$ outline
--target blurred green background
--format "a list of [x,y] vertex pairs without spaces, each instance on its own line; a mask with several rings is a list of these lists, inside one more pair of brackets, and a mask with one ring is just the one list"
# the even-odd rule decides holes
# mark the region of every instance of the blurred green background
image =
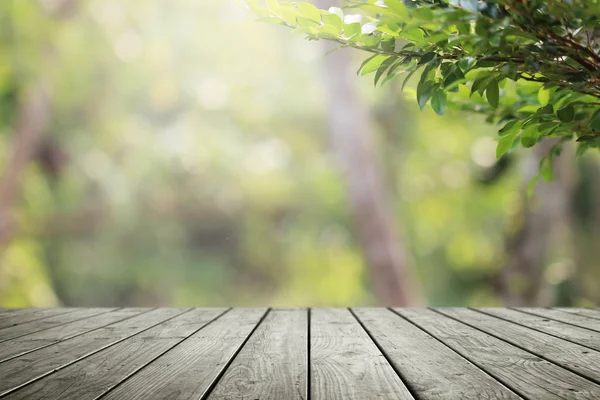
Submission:
[[[538,165],[539,151],[523,151],[495,160],[495,128],[476,115],[456,113],[440,118],[430,109],[420,112],[412,96],[401,94],[397,82],[374,88],[371,78],[352,76],[353,105],[367,112],[359,117],[348,111],[346,118],[368,118],[364,137],[370,159],[357,159],[358,170],[374,171],[379,190],[366,186],[352,192],[353,172],[344,170],[338,147],[343,141],[332,139],[332,102],[345,101],[341,93],[328,93],[326,57],[323,43],[310,42],[278,26],[260,22],[235,0],[88,0],[2,0],[0,8],[0,306],[255,306],[354,306],[386,303],[372,285],[381,271],[372,270],[369,237],[357,216],[357,192],[374,204],[391,226],[388,235],[409,274],[412,304],[482,306],[512,304],[591,306],[600,303],[600,158],[596,152],[577,159],[568,150],[561,157],[555,182],[539,183],[530,199],[525,190]],[[363,55],[351,51],[351,74],[359,67]]]

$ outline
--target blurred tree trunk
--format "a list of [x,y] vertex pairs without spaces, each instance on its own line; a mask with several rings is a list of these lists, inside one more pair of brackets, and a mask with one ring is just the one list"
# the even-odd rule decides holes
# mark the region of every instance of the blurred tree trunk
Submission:
[[0,182],[0,249],[2,249],[9,238],[9,234],[14,217],[15,204],[18,200],[21,187],[21,176],[37,151],[43,132],[47,124],[50,106],[46,90],[42,85],[38,85],[27,93],[20,106],[16,126],[14,130],[7,164]]
[[574,157],[571,146],[566,146],[560,157],[554,159],[554,180],[550,182],[539,180],[531,198],[527,196],[526,189],[530,181],[537,173],[540,160],[547,154],[554,143],[551,139],[538,144],[523,161],[523,185],[521,199],[521,209],[516,221],[514,233],[508,235],[505,242],[508,261],[503,272],[503,284],[502,288],[504,301],[508,306],[550,306],[553,300],[545,274],[548,264],[554,261],[573,262],[572,211],[571,203],[574,189]]
[[[39,76],[36,83],[25,92],[18,110],[18,115],[10,146],[8,161],[0,181],[0,253],[10,237],[11,227],[13,223],[15,204],[18,200],[20,195],[22,174],[35,156],[37,156],[43,134],[48,124],[51,105],[49,97],[48,83],[45,76]],[[50,17],[63,20],[70,18],[74,15],[76,7],[76,0],[38,0],[39,5]],[[54,61],[53,43],[51,38],[45,38],[46,42],[41,47],[47,65],[52,65]]]
[[[328,109],[330,140],[344,177],[355,222],[357,234],[369,269],[375,294],[381,304],[392,306],[405,306],[411,304],[413,300],[412,288],[409,282],[405,255],[402,244],[394,227],[394,217],[380,170],[373,153],[372,144],[369,138],[369,116],[365,106],[360,100],[356,82],[357,77],[351,72],[354,67],[348,48],[324,56],[323,64],[325,85],[328,95]],[[335,4],[336,0],[318,0],[319,6],[326,8]],[[331,45],[326,45],[327,50],[333,49]]]

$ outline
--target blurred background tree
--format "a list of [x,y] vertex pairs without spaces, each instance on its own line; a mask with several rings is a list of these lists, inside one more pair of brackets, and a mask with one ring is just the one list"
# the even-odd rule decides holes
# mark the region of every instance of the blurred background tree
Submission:
[[[3,0],[0,7],[0,306],[172,305],[177,306],[237,305],[318,306],[372,305],[390,302],[378,288],[353,195],[334,138],[334,111],[331,106],[331,67],[322,46],[288,34],[284,28],[256,22],[254,16],[234,1]],[[430,108],[422,112],[393,85],[376,91],[368,79],[353,79],[354,106],[365,112],[365,121],[356,135],[365,135],[381,190],[394,248],[400,255],[413,297],[406,302],[436,305],[495,305],[505,301],[546,305],[588,305],[600,303],[600,198],[598,153],[590,152],[580,159],[564,156],[555,182],[539,183],[532,198],[525,196],[532,160],[527,151],[495,160],[495,130],[476,115],[452,114],[439,118]],[[362,55],[348,52],[344,68],[358,69]],[[546,225],[548,213],[560,212],[560,224]],[[533,259],[539,265],[534,276],[526,267]]]

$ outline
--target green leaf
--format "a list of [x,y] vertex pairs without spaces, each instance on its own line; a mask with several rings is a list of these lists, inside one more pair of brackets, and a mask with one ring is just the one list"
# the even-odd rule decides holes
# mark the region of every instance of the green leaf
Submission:
[[537,143],[539,134],[538,130],[538,126],[533,125],[521,132],[521,144],[526,148],[534,146]]
[[554,108],[552,104],[546,104],[545,106],[541,107],[537,110],[537,114],[553,114],[554,112]]
[[298,9],[302,15],[303,16],[308,19],[318,23],[320,24],[321,22],[321,14],[318,8],[317,8],[313,5],[307,2],[302,2],[297,5]]
[[394,37],[387,37],[389,38],[382,39],[381,42],[381,46],[384,51],[393,52],[395,51],[396,45],[396,41]]
[[442,90],[437,90],[433,95],[431,99],[431,105],[435,112],[439,115],[443,115],[445,110],[446,104],[446,95],[444,91]]
[[323,22],[326,26],[330,26],[336,29],[339,35],[340,32],[341,33],[343,25],[343,20],[338,15],[331,13],[323,13],[321,17],[322,17]]
[[457,86],[457,84],[464,83],[465,77],[460,68],[456,64],[451,66],[446,75],[443,82],[445,88],[451,88]]
[[600,130],[600,109],[593,114],[593,115],[588,126],[593,129],[596,130]]
[[424,34],[422,30],[418,28],[414,27],[409,27],[409,28],[402,30],[401,35],[404,39],[415,41],[419,41],[423,40],[424,36]]
[[527,105],[518,109],[517,112],[524,113],[536,113],[539,109],[540,107],[536,105]]
[[299,14],[298,10],[294,7],[283,5],[279,7],[279,13],[281,17],[288,25],[292,26],[296,26],[298,25],[297,18]]
[[349,39],[355,36],[361,32],[361,28],[362,28],[361,24],[357,22],[354,22],[350,24],[344,24],[344,35]]
[[360,75],[364,76],[377,70],[386,59],[390,58],[390,56],[382,55],[376,55],[364,61],[359,70]]
[[421,80],[417,87],[417,101],[421,110],[423,109],[433,94],[435,89],[433,82],[424,80]]
[[472,57],[465,57],[458,60],[458,65],[461,69],[462,71],[466,72],[468,71],[474,66],[476,62],[476,58]]
[[539,168],[541,177],[546,181],[549,182],[553,180],[553,175],[552,158],[548,156],[544,156],[540,161]]
[[425,64],[431,61],[435,58],[437,54],[434,52],[430,52],[426,53],[422,56],[421,57],[418,64]]
[[507,123],[498,131],[498,135],[500,136],[504,136],[513,133],[518,132],[516,131],[520,128],[521,122],[522,121],[516,120],[512,120]]
[[560,126],[561,125],[553,121],[552,122],[548,122],[538,125],[538,132],[542,135],[546,135],[550,134]]
[[530,198],[531,198],[532,195],[535,187],[537,183],[539,176],[540,175],[535,175],[530,181],[527,188],[527,197]]
[[477,92],[482,96],[485,90],[486,90],[487,86],[491,80],[495,79],[495,76],[487,72],[483,71],[478,73],[471,87],[470,95]]
[[488,85],[486,89],[486,97],[489,103],[493,108],[497,108],[499,104],[499,88],[497,80],[493,79]]
[[414,18],[422,20],[430,21],[434,19],[434,14],[430,8],[424,7],[420,7],[422,8],[416,8],[411,11],[411,16]]
[[538,95],[537,95],[540,105],[545,106],[549,103],[550,97],[550,90],[542,88],[538,91]]
[[396,56],[389,56],[389,57],[385,59],[377,70],[374,80],[374,85],[376,86],[378,82],[383,75],[384,73],[397,58]]
[[571,105],[569,105],[563,108],[562,108],[557,111],[557,115],[560,121],[565,122],[570,122],[573,120],[575,113],[574,107]]
[[407,19],[409,18],[409,14],[407,9],[403,2],[400,0],[384,0],[385,5],[386,5],[391,12],[397,16],[402,18],[403,19]]
[[499,159],[507,152],[512,148],[514,140],[515,140],[516,132],[513,132],[513,133],[502,136],[499,140],[496,149],[496,155],[497,159]]

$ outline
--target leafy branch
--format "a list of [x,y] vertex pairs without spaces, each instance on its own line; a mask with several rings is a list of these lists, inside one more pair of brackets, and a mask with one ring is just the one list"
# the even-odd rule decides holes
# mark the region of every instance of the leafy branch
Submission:
[[373,74],[376,86],[404,74],[403,88],[414,74],[420,73],[415,93],[420,108],[430,105],[441,116],[447,106],[487,114],[487,121],[500,124],[497,152],[498,158],[519,146],[530,147],[547,138],[561,137],[543,164],[551,162],[553,155],[559,153],[564,142],[576,140],[579,154],[592,147],[600,147],[600,45],[596,39],[600,17],[600,0],[426,0],[349,0],[344,10],[334,7],[323,11],[306,2],[290,2],[246,0],[251,9],[265,20],[284,25],[307,36],[311,40],[323,39],[338,43],[343,47],[352,47],[372,54],[359,67],[359,75]]

